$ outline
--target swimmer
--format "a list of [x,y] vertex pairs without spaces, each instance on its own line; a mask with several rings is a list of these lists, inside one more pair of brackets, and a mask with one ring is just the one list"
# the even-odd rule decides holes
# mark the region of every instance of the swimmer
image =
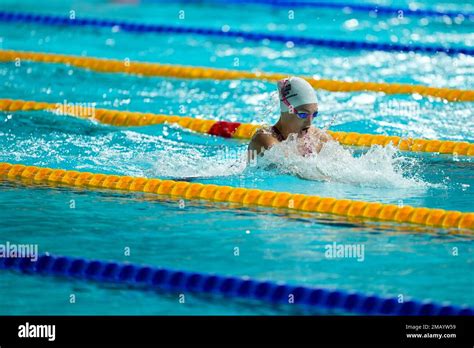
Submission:
[[276,124],[270,127],[263,127],[258,130],[253,137],[248,147],[249,159],[253,159],[255,154],[260,154],[274,145],[286,140],[291,136],[297,137],[300,142],[298,147],[302,156],[307,156],[314,152],[318,153],[326,142],[331,141],[332,137],[326,132],[311,126],[312,120],[318,115],[318,104],[315,92],[311,85],[304,79],[297,77],[291,77],[278,81],[278,88],[280,103],[280,117]]

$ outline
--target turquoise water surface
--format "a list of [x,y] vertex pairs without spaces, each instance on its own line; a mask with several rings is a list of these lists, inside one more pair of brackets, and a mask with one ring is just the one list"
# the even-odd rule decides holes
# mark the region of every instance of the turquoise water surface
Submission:
[[[394,296],[474,306],[473,235],[461,235],[447,230],[353,221],[323,215],[244,208],[188,201],[181,207],[176,200],[137,193],[98,191],[14,182],[0,181],[0,243],[36,243],[41,253],[138,263],[200,272],[232,275]],[[369,201],[472,212],[474,208],[474,161],[466,157],[400,153],[393,148],[347,149],[335,145],[326,148],[316,158],[282,157],[272,150],[258,166],[247,166],[242,159],[248,142],[201,135],[170,125],[120,128],[41,111],[31,112],[0,112],[0,161],[100,173],[165,178]],[[474,89],[474,59],[470,56],[427,55],[359,50],[354,51],[219,38],[187,35],[136,34],[97,28],[59,27],[0,22],[0,48],[5,49],[47,52],[243,70],[259,70],[351,81],[399,82],[463,89]],[[231,81],[193,80],[100,73],[63,65],[23,62],[19,65],[0,62],[0,97],[51,102],[94,103],[97,107],[244,122],[271,123],[278,119],[278,110],[263,106],[271,103],[275,85],[264,81],[245,80]],[[0,10],[68,15],[72,9],[77,16],[122,19],[139,22],[220,28],[225,25],[238,30],[272,32],[314,37],[405,43],[448,44],[458,47],[473,47],[473,23],[467,20],[449,21],[445,18],[392,18],[331,10],[297,9],[295,20],[288,19],[288,10],[248,4],[244,10],[237,5],[187,4],[118,4],[112,1],[51,1],[38,7],[36,2],[5,0],[0,5]],[[137,291],[123,288],[2,272],[0,276],[0,314],[301,314],[297,309],[194,296],[181,305],[177,295]],[[416,95],[387,95],[369,92],[337,93],[318,90],[320,115],[314,125],[322,128],[332,121],[331,130],[474,142],[473,103],[457,103]],[[365,260],[325,258],[325,246],[334,243],[364,245]],[[469,4],[423,1],[427,8],[473,11]],[[378,3],[406,6],[404,0]],[[78,296],[75,304],[68,303],[70,294]],[[177,19],[180,10],[186,11],[185,19]]]

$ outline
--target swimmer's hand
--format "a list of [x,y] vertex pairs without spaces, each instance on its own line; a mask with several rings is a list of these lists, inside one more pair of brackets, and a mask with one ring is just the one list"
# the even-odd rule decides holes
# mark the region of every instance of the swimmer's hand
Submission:
[[333,141],[333,138],[326,132],[321,130],[314,127],[308,127],[303,129],[299,136],[302,140],[302,146],[300,149],[304,156],[308,155],[312,153],[319,153],[321,150],[324,144],[330,141]]
[[332,141],[333,139],[330,134],[327,133],[327,132],[314,127],[309,127],[309,129],[307,129],[307,134],[313,138],[317,140],[322,143],[325,143],[329,141]]

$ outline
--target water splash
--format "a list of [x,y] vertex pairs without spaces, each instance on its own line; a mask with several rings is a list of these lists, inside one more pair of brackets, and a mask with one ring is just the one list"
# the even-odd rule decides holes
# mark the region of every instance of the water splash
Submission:
[[207,178],[233,176],[242,174],[247,166],[246,150],[229,149],[227,146],[223,146],[212,152],[205,149],[192,148],[166,149],[154,153],[148,160],[152,160],[154,164],[153,167],[145,172],[146,176],[151,177],[188,179],[197,178]]
[[328,142],[324,145],[319,153],[314,152],[306,156],[301,156],[301,138],[290,138],[286,141],[275,145],[264,153],[263,157],[259,161],[259,168],[267,168],[271,167],[283,173],[297,176],[303,179],[309,180],[346,183],[360,186],[373,187],[383,187],[406,188],[414,187],[421,188],[433,187],[434,185],[423,181],[419,175],[421,168],[416,158],[405,157],[391,144],[385,147],[374,145],[368,151],[357,157],[353,150],[345,148],[335,141]]

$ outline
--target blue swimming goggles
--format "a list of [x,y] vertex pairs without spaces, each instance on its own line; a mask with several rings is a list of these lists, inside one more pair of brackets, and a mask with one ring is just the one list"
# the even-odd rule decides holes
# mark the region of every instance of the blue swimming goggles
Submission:
[[316,118],[318,114],[318,111],[317,111],[312,114],[308,113],[297,112],[295,113],[299,118],[304,119],[308,118],[311,114],[313,118]]

